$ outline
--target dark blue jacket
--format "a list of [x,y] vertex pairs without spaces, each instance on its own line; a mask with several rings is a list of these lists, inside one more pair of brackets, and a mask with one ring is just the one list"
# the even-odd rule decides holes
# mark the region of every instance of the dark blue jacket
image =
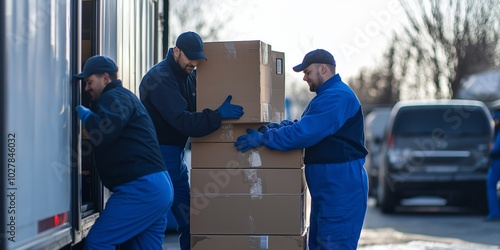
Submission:
[[143,78],[139,88],[140,98],[146,108],[150,114],[156,129],[160,145],[167,145],[184,147],[189,136],[196,137],[205,136],[218,129],[221,125],[222,118],[218,112],[210,109],[205,109],[201,112],[196,112],[196,72],[189,74],[185,73],[175,61],[173,57],[173,49],[170,48],[166,58],[151,68]]
[[342,163],[365,158],[367,154],[367,150],[364,146],[364,133],[363,116],[360,103],[355,94],[341,79],[339,75],[337,74],[325,82],[317,89],[316,94],[304,111],[300,120],[282,128],[266,131],[264,144],[271,149],[287,150],[305,148],[305,153],[304,164],[319,164]]
[[92,109],[93,113],[86,120],[85,126],[91,142],[94,146],[95,158],[98,172],[104,186],[111,190],[115,187],[146,175],[167,170],[161,155],[153,124],[148,113],[136,95],[123,87],[120,80],[115,80],[108,84],[104,89],[99,99],[93,104]]

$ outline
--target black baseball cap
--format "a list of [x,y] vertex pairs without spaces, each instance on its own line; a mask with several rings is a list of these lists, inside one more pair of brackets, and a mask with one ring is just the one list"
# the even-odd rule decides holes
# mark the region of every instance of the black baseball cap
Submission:
[[305,55],[303,60],[302,63],[292,68],[295,72],[299,72],[302,71],[310,65],[314,63],[320,63],[329,64],[335,66],[336,66],[336,63],[332,54],[327,51],[323,49],[317,49],[310,52]]
[[190,31],[183,33],[179,35],[176,41],[176,47],[177,47],[182,50],[187,57],[192,60],[203,59],[207,60],[205,55],[203,52],[203,42],[201,38],[197,33]]
[[89,58],[86,62],[84,66],[83,72],[80,73],[73,76],[74,77],[80,79],[84,79],[94,74],[98,74],[107,73],[111,75],[115,75],[117,73],[118,69],[118,68],[114,61],[110,58],[106,56],[98,55]]

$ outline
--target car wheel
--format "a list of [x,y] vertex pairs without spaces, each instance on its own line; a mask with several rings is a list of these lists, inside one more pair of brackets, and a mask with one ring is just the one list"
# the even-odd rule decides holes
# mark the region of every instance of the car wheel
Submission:
[[380,208],[383,213],[393,213],[397,204],[397,198],[396,198],[394,193],[392,190],[385,181],[383,183],[379,184],[378,196],[377,198],[378,204]]
[[377,186],[377,178],[372,176],[369,176],[369,196],[376,197],[377,195],[377,191],[378,187]]
[[[486,188],[479,188],[479,189],[476,193],[476,195],[471,196],[470,194],[468,198],[468,200],[469,205],[477,210],[478,212],[479,213],[484,215],[488,214],[488,202],[486,192]],[[486,185],[487,184],[483,185],[486,186]]]

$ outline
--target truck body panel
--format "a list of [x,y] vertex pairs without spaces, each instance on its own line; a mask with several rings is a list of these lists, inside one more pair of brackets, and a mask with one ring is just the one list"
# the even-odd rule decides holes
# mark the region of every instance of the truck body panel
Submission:
[[0,249],[55,249],[79,247],[105,205],[109,191],[102,186],[98,177],[92,155],[92,148],[75,110],[77,104],[89,105],[89,99],[84,90],[84,83],[71,77],[81,71],[84,63],[90,56],[98,54],[109,56],[116,61],[119,68],[119,78],[123,80],[124,86],[136,93],[142,76],[159,60],[159,15],[161,0],[136,0],[130,1],[108,0],[8,0],[0,2],[0,103],[1,160],[3,167],[0,176],[1,197],[0,220]]

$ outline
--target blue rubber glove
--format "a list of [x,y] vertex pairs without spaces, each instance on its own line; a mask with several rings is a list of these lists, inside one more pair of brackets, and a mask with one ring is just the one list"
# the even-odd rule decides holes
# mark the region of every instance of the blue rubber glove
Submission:
[[234,144],[238,151],[245,152],[253,148],[260,146],[264,144],[264,134],[261,133],[254,129],[248,129],[246,130],[247,134],[239,136]]
[[92,113],[93,112],[89,109],[81,105],[78,105],[76,108],[76,110],[80,119],[82,120],[83,124],[85,124],[87,119]]
[[230,103],[232,97],[233,96],[229,95],[224,102],[217,110],[223,119],[238,119],[244,114],[242,106],[236,105]]

